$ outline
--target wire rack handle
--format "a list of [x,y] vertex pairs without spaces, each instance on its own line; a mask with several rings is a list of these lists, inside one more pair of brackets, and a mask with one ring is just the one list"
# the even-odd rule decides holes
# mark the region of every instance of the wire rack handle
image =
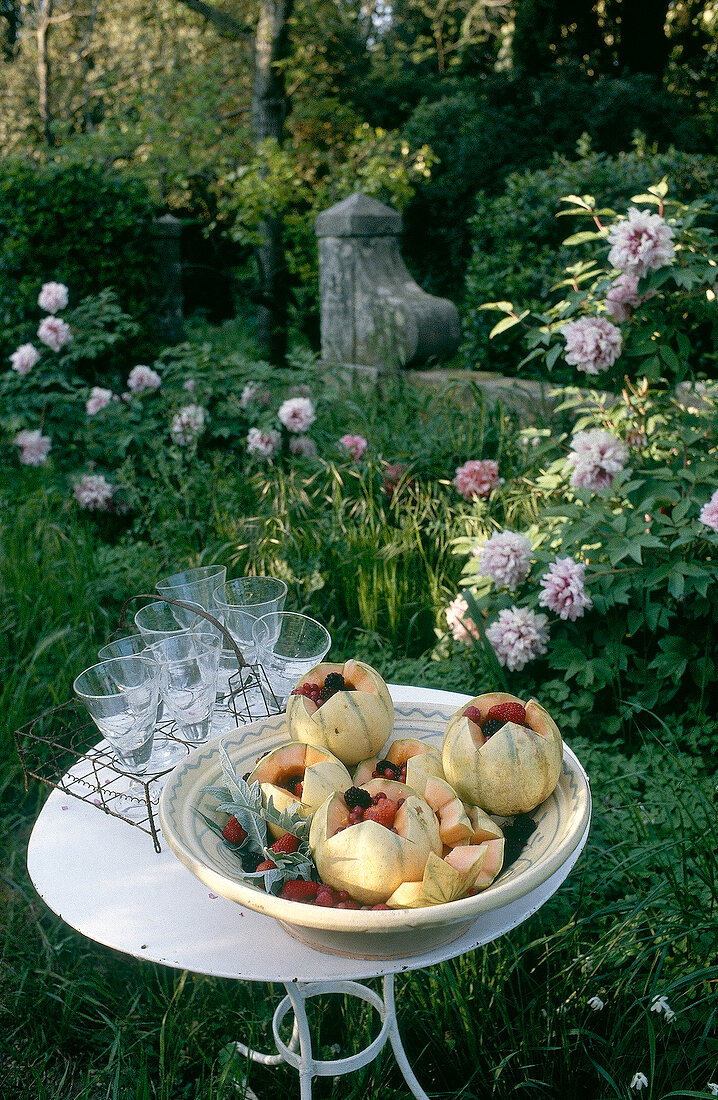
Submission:
[[123,604],[120,615],[120,628],[124,630],[128,625],[126,615],[127,608],[134,600],[147,599],[157,602],[162,602],[188,610],[207,620],[220,631],[224,638],[236,655],[238,663],[240,669],[251,667],[245,659],[234,639],[224,625],[213,615],[198,605],[166,596],[160,596],[156,594],[145,594],[141,593],[128,598]]

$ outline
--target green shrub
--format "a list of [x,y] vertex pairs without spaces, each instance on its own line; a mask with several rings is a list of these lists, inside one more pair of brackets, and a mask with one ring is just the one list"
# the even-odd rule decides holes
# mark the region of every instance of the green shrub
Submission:
[[0,361],[4,361],[20,339],[23,327],[37,316],[37,295],[44,282],[57,281],[68,285],[73,303],[102,289],[114,288],[122,308],[140,319],[148,317],[154,263],[149,224],[153,211],[145,186],[134,178],[106,171],[94,164],[42,165],[14,159],[0,160]]
[[[673,196],[688,203],[700,197],[711,212],[718,215],[718,190],[715,183],[718,157],[678,152],[650,153],[640,147],[613,157],[591,151],[573,161],[557,155],[548,168],[509,176],[504,193],[497,197],[482,192],[477,199],[476,213],[471,221],[473,254],[468,268],[464,306],[464,352],[477,369],[493,369],[508,374],[515,373],[520,357],[507,336],[489,343],[489,335],[496,318],[477,309],[483,302],[511,299],[527,309],[543,310],[550,290],[558,280],[560,271],[575,258],[569,248],[561,243],[573,227],[557,215],[561,207],[558,196],[598,194],[605,205],[626,209],[632,197],[668,175]],[[552,375],[557,381],[571,381],[576,377],[569,370]],[[542,376],[542,371],[522,372]]]

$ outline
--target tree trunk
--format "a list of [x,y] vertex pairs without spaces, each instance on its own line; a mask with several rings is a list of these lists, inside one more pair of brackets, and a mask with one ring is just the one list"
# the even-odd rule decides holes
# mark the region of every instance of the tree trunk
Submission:
[[[283,73],[279,64],[287,55],[288,41],[288,23],[293,7],[293,0],[262,0],[255,39],[254,75],[252,93],[252,130],[255,149],[265,140],[274,139],[281,146],[284,134],[284,125],[288,107]],[[286,365],[289,279],[284,246],[282,220],[278,217],[269,216],[259,226],[262,242],[255,250],[259,281],[258,294],[258,343],[262,357],[277,365]]]
[[623,0],[620,9],[621,18],[619,55],[621,66],[632,72],[662,76],[670,54],[670,44],[665,33],[665,24],[670,0],[653,0],[647,4],[635,3],[635,0]]
[[38,19],[36,32],[37,50],[38,106],[40,122],[44,143],[48,148],[53,146],[54,142],[51,125],[52,119],[50,101],[50,79],[49,36],[52,20],[54,0],[40,0],[38,7]]

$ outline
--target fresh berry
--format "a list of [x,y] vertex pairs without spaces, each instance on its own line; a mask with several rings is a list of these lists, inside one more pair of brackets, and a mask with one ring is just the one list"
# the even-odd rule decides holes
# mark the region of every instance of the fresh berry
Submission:
[[291,854],[297,851],[299,844],[299,840],[292,834],[287,832],[276,840],[269,846],[270,850],[276,854]]
[[364,810],[364,821],[371,820],[376,822],[390,829],[392,828],[398,807],[396,803],[390,799],[384,798]]
[[371,796],[369,792],[359,787],[352,786],[344,794],[344,800],[347,808],[351,810],[356,807],[364,809],[371,805]]
[[294,901],[305,902],[311,902],[316,899],[319,887],[317,883],[312,881],[297,879],[285,881],[282,886],[280,896],[285,899]]
[[389,911],[389,906],[383,903],[379,903],[370,907],[371,910],[376,911]]
[[464,717],[481,726],[481,715],[479,709],[474,706],[468,706],[463,713]]
[[489,738],[500,730],[507,723],[500,719],[492,718],[485,721],[481,731],[485,738]]
[[222,831],[224,839],[233,844],[241,844],[247,837],[247,833],[234,815],[229,818]]
[[351,910],[357,910],[361,908],[360,903],[354,899],[348,898],[349,899],[338,901],[335,907],[338,909]]
[[274,861],[270,859],[266,859],[258,864],[256,868],[256,872],[262,872],[273,869],[276,869],[277,865]]
[[335,894],[333,890],[330,886],[324,884],[320,884],[316,895],[315,904],[321,907],[334,907],[336,900]]
[[317,703],[321,689],[318,684],[310,683],[304,683],[296,686],[291,693],[293,695],[302,695]]
[[375,768],[374,776],[395,780],[399,773],[400,769],[387,759],[383,759],[378,761]]
[[250,874],[256,872],[261,858],[254,852],[241,852],[241,861],[243,872]]
[[324,686],[334,693],[345,690],[345,681],[343,675],[340,673],[332,672],[327,675]]
[[504,723],[509,722],[513,722],[519,724],[524,724],[526,715],[526,711],[522,704],[512,701],[507,701],[491,707],[487,715],[487,719],[495,719],[500,720]]
[[508,867],[516,860],[525,846],[527,841],[537,827],[536,823],[530,815],[520,814],[514,817],[513,821],[503,826],[505,841],[504,866]]
[[281,784],[286,790],[300,798],[303,790],[303,779],[304,777],[302,773],[297,773],[284,779]]

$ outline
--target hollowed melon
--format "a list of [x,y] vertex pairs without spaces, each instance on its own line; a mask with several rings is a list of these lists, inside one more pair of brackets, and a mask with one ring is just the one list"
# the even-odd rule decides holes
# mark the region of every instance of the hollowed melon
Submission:
[[[351,784],[351,778],[345,766],[329,752],[325,750],[291,741],[277,747],[260,760],[248,778],[249,783],[259,782],[265,806],[271,796],[275,808],[282,810],[294,803],[298,803],[301,815],[308,818],[333,792],[346,790]],[[293,780],[298,780],[304,785],[300,797],[293,791]],[[279,838],[284,831],[273,825],[268,825],[272,835]]]

